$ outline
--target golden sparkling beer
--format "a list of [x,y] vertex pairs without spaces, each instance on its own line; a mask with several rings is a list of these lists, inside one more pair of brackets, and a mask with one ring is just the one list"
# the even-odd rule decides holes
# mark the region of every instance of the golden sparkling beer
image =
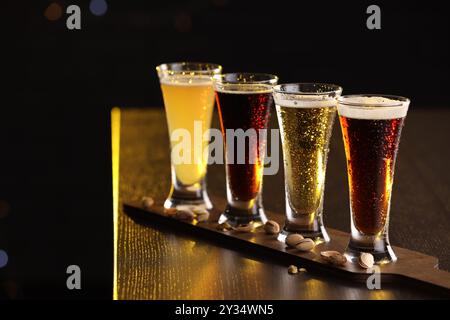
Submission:
[[288,169],[285,173],[286,186],[288,189],[288,197],[289,203],[294,210],[294,215],[310,215],[312,219],[316,213],[321,207],[322,203],[322,195],[324,190],[329,140],[331,135],[336,112],[336,106],[321,107],[320,105],[308,107],[289,107],[278,105],[276,108],[281,130],[281,135],[283,146],[283,153],[285,165]]
[[[184,185],[191,185],[197,183],[205,177],[207,165],[207,159],[203,152],[198,152],[198,150],[203,151],[208,145],[208,141],[203,139],[194,139],[194,124],[201,125],[201,137],[210,127],[214,103],[214,92],[210,77],[205,77],[199,76],[195,78],[188,76],[180,76],[161,81],[161,88],[163,95],[169,132],[170,137],[176,129],[183,129],[187,130],[192,138],[190,143],[191,147],[190,150],[183,150],[191,155],[189,163],[173,164],[176,176],[179,182]],[[171,140],[172,147],[179,142]]]
[[329,84],[301,83],[280,85],[274,87],[274,95],[277,113],[281,134],[284,164],[286,208],[286,220],[284,228],[278,239],[283,240],[290,233],[298,233],[318,241],[329,241],[329,237],[323,224],[322,212],[323,208],[323,199],[329,144],[336,113],[337,98],[343,89],[338,86]]

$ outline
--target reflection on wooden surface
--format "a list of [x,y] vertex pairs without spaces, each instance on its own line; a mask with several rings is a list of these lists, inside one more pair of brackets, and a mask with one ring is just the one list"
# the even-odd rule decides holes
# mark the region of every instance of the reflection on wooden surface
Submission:
[[[117,249],[115,256],[117,274],[115,279],[116,299],[382,299],[405,298],[425,298],[434,296],[431,292],[419,292],[413,288],[395,287],[383,283],[383,290],[369,291],[364,284],[357,284],[329,277],[325,277],[307,272],[293,276],[287,273],[287,266],[279,264],[270,258],[245,254],[176,232],[165,226],[139,224],[126,215],[119,209],[116,223],[117,231]],[[170,185],[169,147],[164,115],[160,110],[131,110],[122,110],[121,116],[120,155],[120,201],[137,200],[146,195],[164,197],[168,192]],[[333,195],[327,199],[335,208],[326,210],[325,214],[336,215],[331,221],[347,220],[348,207],[344,212],[333,198],[340,197],[339,202],[345,202],[344,207],[348,206],[345,189],[334,180],[335,173],[327,175],[327,192]],[[277,209],[283,201],[282,171],[276,176],[269,178],[271,184],[265,183],[265,189],[271,193],[265,196],[265,206]],[[222,166],[211,166],[208,179],[209,189],[214,193],[223,194],[224,186],[224,174]],[[332,147],[330,154],[330,162],[336,161],[332,170],[343,167],[343,153],[335,152]],[[340,139],[339,133],[334,132],[334,139]],[[333,227],[339,227],[338,222]]]

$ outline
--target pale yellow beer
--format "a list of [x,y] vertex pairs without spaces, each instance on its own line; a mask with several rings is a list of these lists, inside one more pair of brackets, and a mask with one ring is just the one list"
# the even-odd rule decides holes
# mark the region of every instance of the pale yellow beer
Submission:
[[[200,133],[202,138],[206,131],[210,128],[214,102],[214,92],[210,77],[202,76],[193,77],[189,76],[180,76],[161,80],[161,85],[169,130],[169,134],[172,138],[172,133],[178,129],[183,129],[187,130],[192,138],[190,142],[191,150],[184,150],[190,154],[190,159],[187,163],[173,164],[176,176],[179,182],[184,185],[191,185],[199,182],[205,177],[207,165],[207,160],[206,153],[202,151],[208,146],[208,140],[199,138],[194,139],[194,135]],[[194,125],[197,121],[197,126],[201,125],[201,131],[194,132]],[[172,147],[180,141],[171,140]]]
[[170,193],[164,204],[165,208],[176,208],[181,205],[198,206],[209,209],[213,207],[206,191],[206,173],[207,169],[209,137],[208,132],[210,128],[215,98],[212,80],[213,76],[221,73],[222,67],[216,64],[189,62],[174,62],[160,65],[156,68],[160,82],[164,103],[171,146],[171,176],[172,184]]

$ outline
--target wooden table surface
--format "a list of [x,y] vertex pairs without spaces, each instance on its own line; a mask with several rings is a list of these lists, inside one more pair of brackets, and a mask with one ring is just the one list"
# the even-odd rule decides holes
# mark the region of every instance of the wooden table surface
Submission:
[[[203,239],[194,235],[172,230],[166,226],[142,224],[127,216],[120,207],[116,223],[117,236],[116,273],[113,296],[118,299],[399,299],[440,298],[439,294],[433,291],[397,284],[382,283],[382,290],[368,290],[365,285],[338,278],[312,272],[294,276],[287,274],[287,266],[269,257],[247,252],[240,252]],[[450,173],[447,169],[450,161],[450,152],[448,147],[450,112],[443,110],[416,110],[412,108],[408,115],[402,137],[396,169],[391,211],[390,236],[392,244],[439,257],[441,269],[450,270]],[[169,142],[163,109],[121,109],[119,203],[131,200],[137,200],[144,196],[165,197],[170,187]],[[324,219],[327,226],[349,232],[348,190],[343,145],[339,126],[336,121],[331,143],[325,192]],[[280,170],[277,175],[264,177],[264,206],[272,211],[284,212],[284,195],[282,163],[280,158]],[[211,165],[208,170],[208,192],[225,197],[225,178],[223,165]],[[272,115],[272,127],[277,127],[276,120]],[[218,127],[217,116],[212,125]]]

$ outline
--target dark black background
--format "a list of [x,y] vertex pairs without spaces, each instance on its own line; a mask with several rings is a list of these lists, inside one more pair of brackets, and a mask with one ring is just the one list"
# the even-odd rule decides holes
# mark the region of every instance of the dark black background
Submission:
[[[225,72],[241,71],[266,72],[279,75],[281,82],[332,82],[342,85],[346,94],[368,92],[403,95],[412,99],[411,108],[448,108],[450,23],[444,1],[285,1],[203,0],[191,1],[108,1],[108,10],[104,16],[95,16],[89,12],[89,1],[56,1],[64,8],[71,4],[79,4],[82,13],[81,30],[67,30],[65,13],[58,21],[47,21],[43,12],[53,1],[32,0],[2,2],[2,80],[0,116],[0,198],[10,206],[10,214],[0,220],[0,248],[8,252],[10,260],[8,266],[0,270],[0,297],[37,298],[112,298],[112,202],[109,112],[112,106],[130,107],[161,106],[162,101],[154,68],[158,63],[183,60],[216,62],[223,65]],[[71,264],[78,264],[82,270],[82,291],[67,291],[65,268]],[[366,7],[371,4],[379,4],[382,14],[382,30],[366,29]]]

